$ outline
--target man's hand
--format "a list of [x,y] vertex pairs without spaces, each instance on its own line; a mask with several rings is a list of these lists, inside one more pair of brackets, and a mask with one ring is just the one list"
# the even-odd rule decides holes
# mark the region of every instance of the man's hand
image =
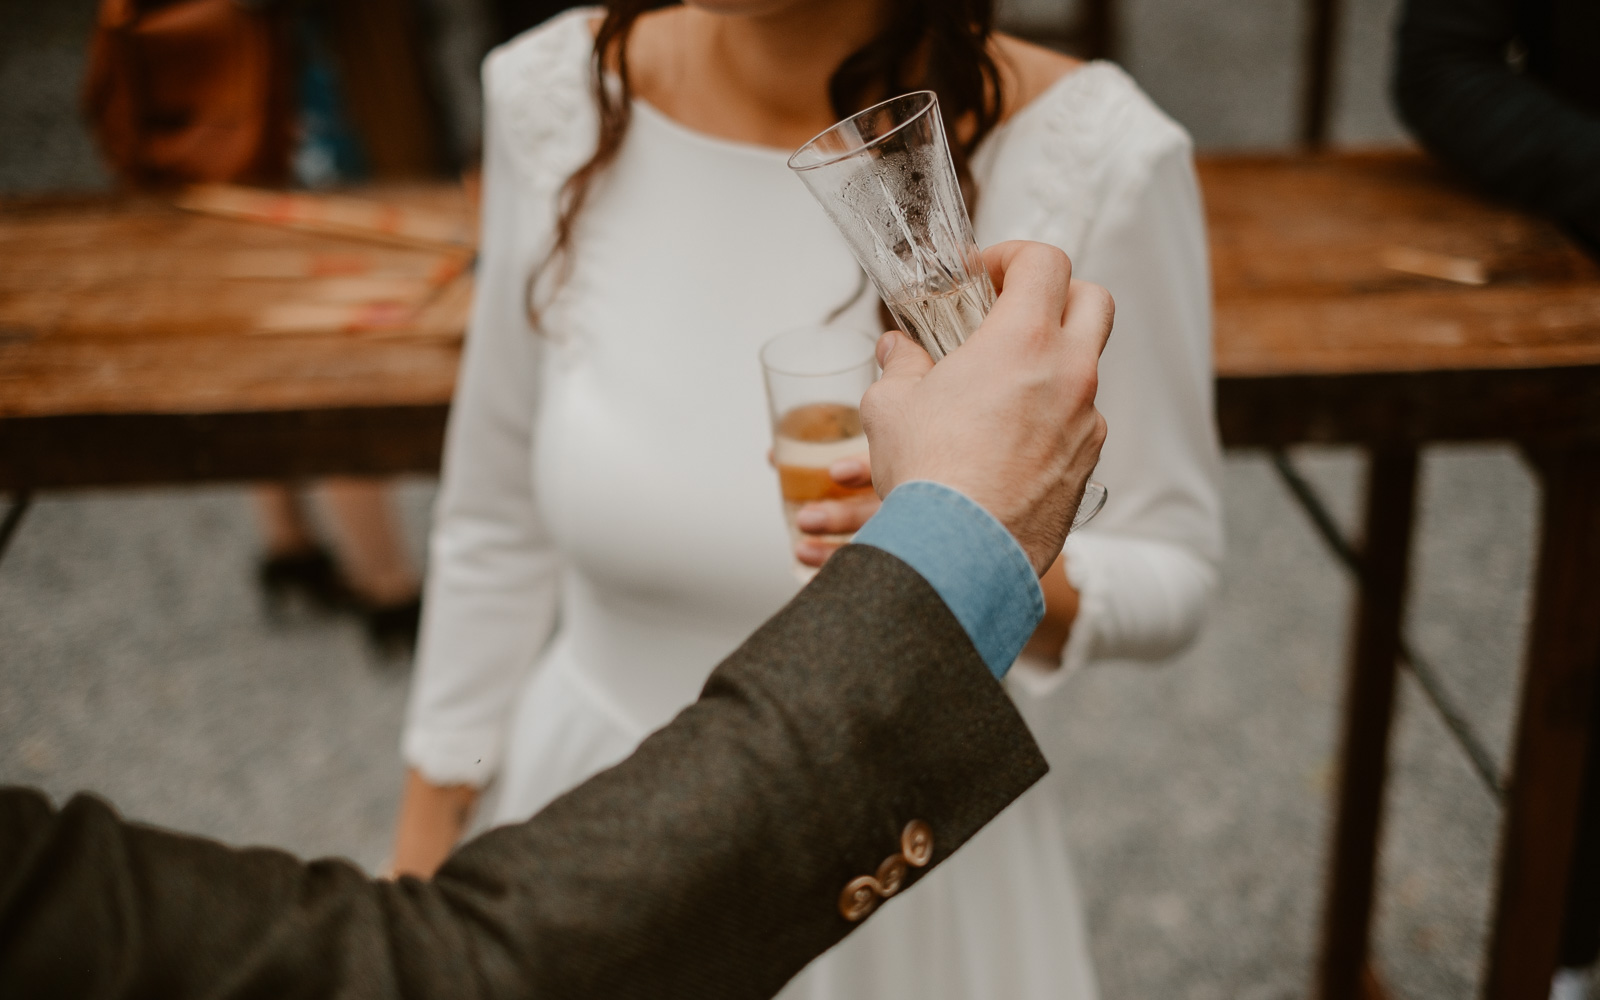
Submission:
[[929,480],[953,487],[983,506],[1015,536],[1041,575],[1059,553],[1088,478],[1098,460],[1107,425],[1094,406],[1098,360],[1112,328],[1114,305],[1108,292],[1099,286],[1071,279],[1071,261],[1056,247],[1014,240],[984,250],[983,259],[1000,297],[978,330],[936,367],[918,344],[897,330],[884,334],[877,347],[883,375],[865,394],[860,409],[870,445],[873,483],[881,497],[905,481]]

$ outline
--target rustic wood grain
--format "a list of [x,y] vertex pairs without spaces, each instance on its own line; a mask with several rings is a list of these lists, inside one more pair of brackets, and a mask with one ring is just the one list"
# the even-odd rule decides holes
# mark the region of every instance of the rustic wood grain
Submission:
[[267,223],[307,231],[430,249],[449,249],[469,246],[473,241],[471,220],[457,210],[439,210],[389,199],[273,191],[222,184],[192,186],[177,197],[174,203],[185,210],[225,217]]
[[[1417,154],[1205,158],[1199,165],[1210,227],[1215,280],[1218,423],[1229,445],[1277,445],[1307,440],[1358,443],[1495,438],[1540,440],[1596,434],[1600,421],[1600,270],[1548,224],[1475,197]],[[0,204],[0,419],[82,415],[220,413],[448,405],[471,291],[465,252],[402,246],[185,212],[155,200],[58,199]],[[465,220],[472,214],[461,188],[437,185],[368,192],[363,197]],[[1486,278],[1479,286],[1394,268],[1399,263]]]
[[[1471,195],[1440,168],[1412,153],[1202,159],[1200,173],[1210,228],[1216,302],[1216,365],[1219,376],[1319,375],[1600,365],[1600,267],[1575,248],[1552,225]],[[1391,265],[1407,252],[1480,265],[1486,283],[1474,286],[1396,269]]]
[[[451,396],[471,290],[468,252],[386,246],[183,212],[155,199],[118,202],[0,206],[0,418],[109,414],[214,413],[408,406],[443,407]],[[466,217],[466,199],[429,190],[389,197]]]
[[[1548,223],[1477,197],[1420,154],[1397,153],[1202,158],[1199,167],[1210,229],[1216,303],[1215,332],[1218,422],[1226,445],[1281,447],[1300,442],[1394,444],[1446,440],[1569,441],[1600,436],[1600,269]],[[1484,277],[1479,286],[1394,268],[1419,258]]]

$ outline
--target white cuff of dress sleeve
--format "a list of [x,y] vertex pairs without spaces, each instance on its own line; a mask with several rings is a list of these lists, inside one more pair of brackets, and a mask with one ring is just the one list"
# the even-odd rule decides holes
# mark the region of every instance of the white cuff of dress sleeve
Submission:
[[1083,545],[1083,535],[1069,535],[1063,552],[1067,579],[1079,593],[1078,611],[1058,662],[1052,663],[1026,656],[1020,659],[1009,675],[1027,694],[1035,698],[1047,697],[1058,689],[1068,678],[1090,663],[1096,654],[1097,628],[1105,615],[1104,572],[1098,572],[1093,545]]
[[485,786],[498,768],[499,760],[494,741],[477,734],[434,732],[418,729],[407,729],[402,738],[401,752],[404,761],[430,783],[441,786],[468,785],[480,788]]
[[1108,597],[1105,591],[1106,575],[1098,564],[1096,548],[1092,543],[1085,544],[1083,537],[1068,537],[1064,551],[1066,576],[1079,595],[1078,611],[1062,653],[1060,673],[1066,675],[1087,666],[1098,655],[1100,626],[1106,617]]

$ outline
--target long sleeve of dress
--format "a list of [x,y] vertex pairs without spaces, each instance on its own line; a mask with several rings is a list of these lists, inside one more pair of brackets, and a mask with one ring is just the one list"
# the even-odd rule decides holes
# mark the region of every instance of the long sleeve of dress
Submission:
[[1189,138],[1114,65],[1101,62],[1078,69],[1022,111],[997,140],[976,221],[981,243],[1021,237],[1054,243],[1072,256],[1075,276],[1107,286],[1116,302],[1115,327],[1101,361],[1097,404],[1108,421],[1108,436],[1094,477],[1110,490],[1106,507],[1090,524],[1069,536],[1064,551],[1067,576],[1080,593],[1080,606],[1059,665],[1046,668],[1026,657],[1009,676],[1035,696],[1044,696],[1080,665],[1105,660],[1161,661],[1181,651],[1196,637],[1218,583],[1222,546],[1219,445],[1213,413],[1210,277],[1202,208]]
[[[1516,72],[1507,61],[1507,49],[1518,34],[1510,4],[1502,0],[1408,0],[1401,22],[1393,85],[1399,112],[1419,140],[1435,154],[1475,179],[1489,191],[1550,215],[1567,225],[1592,246],[1600,250],[1600,116],[1563,97],[1532,76]],[[1600,59],[1600,39],[1591,38],[1593,59]]]
[[1102,360],[1098,404],[1108,421],[1108,439],[1095,475],[1111,491],[1106,509],[1084,529],[1069,536],[1065,551],[1067,574],[1080,592],[1080,609],[1063,657],[1064,673],[1088,661],[1113,659],[1160,660],[1184,649],[1197,635],[1218,582],[1222,545],[1220,498],[1220,448],[1214,422],[1210,283],[1203,215],[1188,140],[1175,126],[1154,131],[1115,182],[1088,233],[1076,275],[1108,287],[1116,302],[1115,328]]
[[543,340],[530,327],[523,304],[526,272],[535,262],[527,229],[540,229],[547,210],[531,204],[509,146],[500,75],[493,55],[484,71],[488,109],[484,154],[482,227],[475,303],[448,429],[440,495],[436,505],[418,657],[401,749],[407,762],[433,782],[482,784],[497,770],[512,704],[555,624],[559,560],[536,508],[531,479],[532,442]]

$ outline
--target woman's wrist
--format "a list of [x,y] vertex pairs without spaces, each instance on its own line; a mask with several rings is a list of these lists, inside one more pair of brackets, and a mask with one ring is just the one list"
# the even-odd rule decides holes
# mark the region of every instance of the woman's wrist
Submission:
[[471,819],[480,794],[478,789],[469,785],[442,786],[431,783],[414,769],[408,768],[398,821],[391,871],[395,875],[411,875],[423,878],[431,877],[453,850]]
[[1059,663],[1079,610],[1081,594],[1068,579],[1065,569],[1065,554],[1058,557],[1040,578],[1040,583],[1045,595],[1046,607],[1045,615],[1024,649],[1024,654],[1036,659],[1051,663]]

